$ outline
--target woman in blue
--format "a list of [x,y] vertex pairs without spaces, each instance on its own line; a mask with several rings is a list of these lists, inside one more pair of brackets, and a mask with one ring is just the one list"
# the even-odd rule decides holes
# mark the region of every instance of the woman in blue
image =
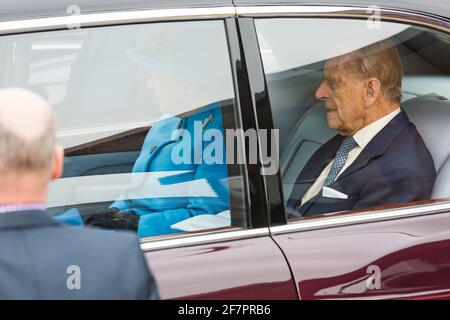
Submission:
[[[109,207],[126,214],[135,214],[139,216],[138,233],[140,237],[157,235],[178,232],[171,225],[194,216],[202,214],[215,214],[229,209],[229,197],[227,168],[223,141],[205,141],[204,134],[215,133],[215,137],[224,137],[220,103],[214,103],[204,108],[199,112],[187,117],[173,117],[160,121],[150,130],[145,139],[141,152],[134,165],[132,173],[169,171],[176,173],[160,179],[161,185],[171,186],[185,195],[175,196],[127,199],[127,192],[122,196],[126,199],[116,201]],[[181,154],[186,163],[179,163],[176,158],[183,152],[189,152],[188,156]],[[194,126],[201,126],[202,136],[198,137]],[[205,153],[212,154],[213,159],[204,158]],[[209,194],[202,193],[201,187]],[[200,159],[194,158],[200,153]],[[182,148],[188,146],[189,150]]]
[[[149,65],[155,69],[148,83],[148,87],[153,91],[156,103],[155,107],[159,108],[165,118],[156,122],[147,134],[139,155],[132,169],[130,188],[123,191],[122,196],[111,204],[106,216],[111,217],[111,211],[115,212],[112,216],[138,222],[137,234],[141,237],[181,232],[171,226],[179,222],[198,215],[215,214],[229,210],[229,190],[221,104],[217,102],[210,103],[198,109],[215,94],[208,93],[208,85],[197,81],[195,70],[170,66],[147,58],[134,51],[129,51],[130,58],[136,62]],[[74,208],[56,218],[74,224],[76,219],[79,225],[81,220],[76,212],[74,221]],[[144,183],[149,176],[152,183]],[[94,224],[100,227],[102,223]],[[103,219],[101,213],[99,221]]]

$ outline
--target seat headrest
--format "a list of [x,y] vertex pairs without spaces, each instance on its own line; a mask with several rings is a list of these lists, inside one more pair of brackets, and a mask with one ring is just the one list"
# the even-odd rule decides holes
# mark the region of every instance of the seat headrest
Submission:
[[435,94],[428,94],[408,100],[402,103],[401,106],[408,116],[411,122],[416,125],[417,129],[424,141],[433,158],[436,171],[438,172],[450,153],[450,101],[445,98]]

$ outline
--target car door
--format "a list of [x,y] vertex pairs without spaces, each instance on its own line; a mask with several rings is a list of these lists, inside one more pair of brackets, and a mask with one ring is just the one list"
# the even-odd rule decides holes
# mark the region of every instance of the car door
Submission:
[[[392,40],[400,54],[404,69],[402,107],[416,126],[433,158],[437,176],[432,198],[410,203],[401,203],[336,213],[331,209],[329,213],[308,217],[290,218],[287,225],[277,222],[285,216],[277,205],[272,207],[270,233],[288,259],[301,299],[437,299],[450,297],[450,257],[447,253],[450,245],[449,219],[450,203],[446,199],[450,196],[443,180],[447,181],[447,150],[442,151],[448,143],[446,134],[448,127],[440,118],[450,119],[448,98],[449,64],[441,55],[449,50],[448,44],[449,24],[443,20],[428,19],[425,14],[406,14],[399,10],[388,11],[378,7],[376,12],[363,7],[341,8],[330,6],[311,7],[297,6],[287,7],[279,6],[253,7],[242,5],[236,8],[242,24],[254,23],[255,30],[248,29],[258,43],[267,86],[261,95],[267,97],[265,114],[271,113],[275,129],[280,130],[280,164],[279,183],[266,184],[272,194],[283,193],[284,202],[288,201],[299,173],[314,152],[337,133],[327,127],[325,109],[314,97],[316,90],[323,79],[321,75],[325,60],[386,39]],[[256,53],[249,49],[245,54],[247,59]],[[430,96],[436,96],[436,103],[429,100]],[[412,27],[418,24],[427,27]]]
[[[298,299],[297,292],[285,257],[271,237],[268,228],[265,194],[260,164],[249,161],[249,154],[257,151],[252,149],[252,144],[237,144],[237,152],[242,151],[246,160],[240,165],[228,163],[229,172],[235,172],[234,181],[230,181],[231,215],[237,217],[235,225],[230,228],[208,230],[172,237],[144,238],[141,245],[150,266],[156,276],[160,294],[162,299]],[[234,82],[236,122],[229,128],[255,131],[254,107],[257,103],[254,98],[261,78],[251,76],[252,66],[246,64],[242,57],[242,50],[235,18],[221,20],[225,27]],[[226,150],[231,150],[228,144]],[[255,88],[255,78],[257,83]]]
[[[5,71],[0,78],[2,86],[12,85],[30,88],[48,99],[56,111],[58,123],[57,138],[66,151],[64,176],[49,186],[48,209],[58,220],[74,225],[106,228],[111,232],[122,227],[112,223],[88,224],[92,217],[109,218],[113,205],[124,204],[132,211],[137,209],[145,211],[138,219],[156,218],[145,226],[154,233],[144,233],[138,225],[142,249],[155,276],[161,298],[246,299],[299,299],[287,261],[282,252],[270,236],[264,183],[260,162],[245,161],[256,157],[257,139],[245,144],[247,129],[250,135],[255,134],[256,122],[254,108],[257,91],[243,58],[234,6],[230,6],[111,12],[80,14],[76,18],[80,25],[74,28],[62,24],[59,18],[37,19],[26,25],[10,23],[0,28],[0,52]],[[156,227],[164,218],[167,223],[164,230]],[[201,159],[195,158],[197,147],[207,147],[200,151]]]

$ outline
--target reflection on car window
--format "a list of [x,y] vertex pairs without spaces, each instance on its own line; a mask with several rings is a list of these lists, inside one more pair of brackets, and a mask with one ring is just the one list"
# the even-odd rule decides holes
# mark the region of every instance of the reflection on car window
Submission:
[[58,140],[65,150],[65,166],[62,179],[51,183],[48,200],[49,211],[60,221],[78,226],[134,230],[141,237],[225,227],[246,227],[241,170],[240,165],[226,165],[224,130],[236,128],[234,108],[234,93],[224,25],[222,21],[201,21],[146,24],[57,31],[0,37],[0,51],[5,62],[2,84],[28,87],[46,97],[56,109],[59,125]]
[[[287,214],[289,219],[335,212],[385,206],[450,197],[450,185],[447,175],[450,165],[446,138],[449,134],[450,108],[450,65],[447,58],[450,52],[450,37],[439,32],[397,23],[382,22],[380,28],[370,28],[366,20],[294,18],[259,19],[255,22],[269,93],[275,127],[280,129],[280,169]],[[299,41],[283,36],[288,33],[294,35]]]

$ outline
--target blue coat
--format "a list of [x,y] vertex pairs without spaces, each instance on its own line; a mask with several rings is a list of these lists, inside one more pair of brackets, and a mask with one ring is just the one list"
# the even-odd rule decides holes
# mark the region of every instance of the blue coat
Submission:
[[[138,199],[127,199],[124,192],[124,200],[116,200],[109,206],[126,213],[134,213],[140,215],[138,230],[138,236],[142,237],[181,232],[169,226],[181,221],[200,214],[215,214],[229,209],[229,199],[228,176],[224,143],[224,132],[222,122],[222,116],[220,103],[215,103],[204,107],[202,111],[187,117],[171,117],[158,122],[149,131],[145,139],[140,153],[132,169],[132,173],[151,172],[174,172],[167,176],[159,179],[159,185],[155,185],[154,189],[161,186],[179,188],[184,195],[177,196],[157,197]],[[79,226],[82,222],[76,209],[71,209],[56,217],[60,221]],[[190,156],[187,163],[178,164],[173,161],[172,156],[173,152],[181,149],[183,142],[188,146]],[[215,145],[222,147],[219,153],[211,152],[215,139],[204,139],[196,134],[200,128],[204,135],[206,130],[221,135],[220,144]],[[212,155],[216,160],[221,159],[210,165],[212,158],[197,157],[195,162],[196,150],[200,154]],[[209,190],[208,194],[200,194],[199,185]],[[183,152],[179,152],[180,156],[184,156]],[[197,131],[194,129],[197,121]],[[175,171],[184,171],[179,174]]]
[[[179,232],[169,227],[173,224],[199,214],[215,214],[229,209],[229,199],[228,178],[225,147],[222,148],[221,164],[206,164],[204,158],[200,159],[202,163],[194,164],[195,149],[203,151],[214,141],[203,141],[200,136],[194,136],[194,125],[197,120],[197,130],[200,124],[203,131],[216,128],[223,138],[224,134],[220,104],[216,103],[208,106],[200,112],[185,118],[173,117],[158,122],[147,134],[141,152],[134,165],[132,172],[137,173],[141,172],[182,171],[186,172],[159,179],[162,185],[175,187],[184,186],[183,191],[193,194],[189,196],[148,198],[144,199],[117,200],[110,206],[123,212],[134,213],[140,215],[138,233],[139,237],[158,235]],[[187,144],[190,148],[191,157],[189,163],[175,164],[172,157],[173,149],[180,150],[184,139],[189,139],[189,135],[192,142]],[[216,196],[197,194],[193,189],[193,182],[199,182],[208,185],[214,192]],[[224,146],[223,139],[220,144]]]
[[410,123],[407,114],[403,111],[392,120],[374,137],[357,158],[329,187],[347,195],[348,199],[342,199],[323,197],[321,192],[309,201],[298,208],[299,201],[325,168],[334,158],[336,153],[344,138],[341,134],[334,137],[318,149],[309,160],[297,178],[296,183],[287,204],[287,211],[290,216],[306,216],[348,210],[359,209],[384,205],[416,201],[430,198],[436,176],[433,160],[414,124]]

